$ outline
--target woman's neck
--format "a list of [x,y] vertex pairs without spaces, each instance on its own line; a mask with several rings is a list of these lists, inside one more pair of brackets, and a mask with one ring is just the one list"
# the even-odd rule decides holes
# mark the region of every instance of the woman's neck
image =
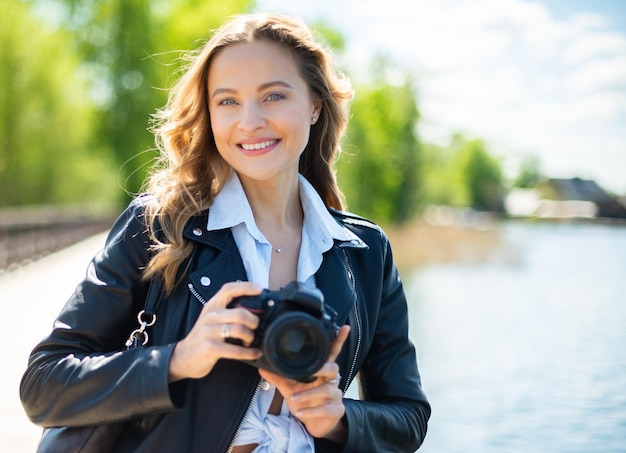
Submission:
[[260,230],[271,240],[267,233],[272,236],[271,231],[275,231],[290,237],[289,233],[301,230],[304,216],[300,199],[298,181],[297,176],[290,181],[272,182],[242,181],[242,185],[251,208],[256,223]]

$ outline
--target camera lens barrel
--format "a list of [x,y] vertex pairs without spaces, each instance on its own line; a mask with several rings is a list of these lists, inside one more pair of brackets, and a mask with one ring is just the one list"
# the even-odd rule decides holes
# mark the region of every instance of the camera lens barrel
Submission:
[[330,349],[330,342],[329,333],[324,330],[318,319],[305,312],[293,311],[276,318],[268,327],[264,334],[263,343],[264,358],[272,368],[282,375],[297,380],[302,380],[307,378],[317,371],[326,362]]

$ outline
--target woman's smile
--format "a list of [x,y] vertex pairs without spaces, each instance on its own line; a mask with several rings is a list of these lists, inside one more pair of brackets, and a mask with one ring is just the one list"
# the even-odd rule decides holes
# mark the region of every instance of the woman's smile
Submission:
[[250,141],[242,142],[238,145],[242,150],[245,155],[250,156],[262,155],[270,152],[275,149],[280,142],[280,140],[276,139],[270,139],[272,140],[267,140],[252,142]]

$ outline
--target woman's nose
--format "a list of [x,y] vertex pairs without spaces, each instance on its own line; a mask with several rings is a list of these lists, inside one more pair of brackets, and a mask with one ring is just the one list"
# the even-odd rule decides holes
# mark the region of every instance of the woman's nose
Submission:
[[254,103],[247,103],[241,110],[241,115],[239,121],[239,126],[240,130],[248,132],[251,131],[255,131],[266,126],[266,119],[264,114],[262,110],[259,106]]

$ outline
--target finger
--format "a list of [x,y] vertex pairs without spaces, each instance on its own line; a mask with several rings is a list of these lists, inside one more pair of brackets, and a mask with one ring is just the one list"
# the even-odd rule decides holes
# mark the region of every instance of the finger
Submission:
[[284,396],[290,410],[297,410],[302,408],[306,408],[330,406],[341,404],[343,395],[341,391],[336,386],[326,385],[326,384],[294,392],[289,395],[282,395]]
[[223,358],[238,360],[255,360],[262,356],[262,352],[259,348],[249,348],[224,342],[217,347],[221,348],[221,352],[219,355]]
[[341,378],[339,367],[336,362],[327,362],[313,375],[321,381],[320,385],[327,383],[333,386],[337,387]]
[[250,296],[259,294],[262,290],[260,286],[251,282],[238,281],[236,282],[229,282],[224,284],[218,291],[205,305],[202,311],[213,311],[220,308],[225,308],[234,298],[244,296]]
[[227,324],[240,324],[251,330],[255,330],[258,326],[259,322],[258,316],[243,308],[222,308],[202,314],[207,324],[216,324],[220,325]]
[[221,324],[215,324],[212,326],[212,338],[226,342],[229,340],[240,340],[246,348],[253,342],[255,335],[251,329],[242,324],[236,323],[225,323]]
[[345,408],[341,401],[322,405],[317,406],[301,407],[294,410],[293,414],[299,419],[311,422],[315,419],[326,419],[339,420],[345,413]]
[[340,329],[332,344],[331,345],[329,355],[327,361],[330,362],[334,362],[341,351],[343,345],[349,334],[350,330],[350,325],[343,325]]

